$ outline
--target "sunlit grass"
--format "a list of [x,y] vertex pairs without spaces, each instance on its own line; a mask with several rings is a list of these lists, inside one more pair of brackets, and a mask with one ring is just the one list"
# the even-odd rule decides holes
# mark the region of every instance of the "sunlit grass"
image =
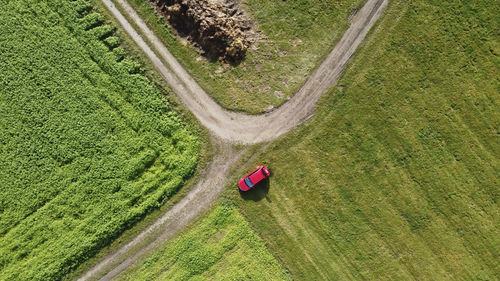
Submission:
[[494,280],[499,278],[500,226],[499,200],[500,156],[499,128],[500,116],[498,41],[497,37],[499,6],[487,1],[462,2],[436,1],[391,1],[385,16],[354,59],[339,82],[320,102],[317,114],[308,124],[272,144],[251,167],[264,162],[272,172],[268,194],[260,196],[261,201],[244,200],[233,188],[227,192],[238,204],[252,227],[269,244],[272,251],[290,271],[293,278],[299,280]]
[[314,0],[276,1],[246,0],[241,4],[258,24],[257,29],[260,38],[257,45],[247,53],[246,59],[236,66],[225,65],[219,62],[210,62],[205,59],[192,47],[177,39],[174,32],[158,17],[147,0],[129,0],[130,3],[176,57],[195,78],[200,85],[220,104],[225,108],[252,113],[259,113],[282,104],[295,93],[319,62],[335,45],[349,25],[349,16],[365,2],[361,0],[351,0],[329,1]]
[[290,280],[285,270],[267,250],[263,241],[253,232],[244,218],[239,213],[236,208],[219,204],[208,215],[192,225],[182,235],[157,249],[152,256],[120,275],[117,280],[132,280],[136,281],[147,280],[260,280],[264,281],[271,280]]

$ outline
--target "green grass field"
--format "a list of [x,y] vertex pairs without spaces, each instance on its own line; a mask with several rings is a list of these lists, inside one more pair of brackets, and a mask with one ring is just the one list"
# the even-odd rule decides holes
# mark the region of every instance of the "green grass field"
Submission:
[[[500,115],[499,4],[486,1],[393,0],[375,30],[371,33],[335,87],[320,102],[316,115],[306,124],[273,143],[245,170],[250,170],[257,164],[266,163],[272,171],[271,180],[245,196],[237,192],[235,175],[220,204],[147,259],[119,277],[123,280],[390,280],[500,280]],[[126,57],[113,30],[85,0],[0,1],[0,159],[0,280],[58,280],[89,258],[150,211],[169,199],[193,172],[199,154],[199,142],[192,128],[176,115],[159,90],[142,73],[139,65]],[[284,1],[244,1],[268,39],[244,63],[216,75],[220,63],[196,62],[197,52],[180,44],[163,26],[145,1],[132,0],[158,29],[171,50],[208,91],[225,107],[256,113],[270,105],[278,105],[297,88],[347,26],[347,15],[363,1]],[[284,91],[283,99],[273,98],[275,90]]]
[[275,142],[253,163],[249,164],[246,170],[251,170],[256,164],[267,163],[272,173],[269,185],[242,198],[233,183],[225,194],[234,199],[254,230],[267,242],[271,250],[290,272],[294,280],[500,280],[500,184],[500,95],[500,47],[498,38],[500,6],[490,1],[401,1],[393,0],[379,23],[337,84],[320,102],[316,116],[306,125]]
[[260,280],[264,281],[273,280],[291,280],[286,271],[275,259],[266,248],[263,241],[252,231],[247,222],[241,215],[236,208],[223,204],[219,204],[200,220],[192,225],[180,236],[156,250],[154,254],[141,263],[131,268],[118,277],[118,280],[131,280],[135,281],[148,280]]
[[294,94],[321,60],[333,47],[350,24],[348,19],[352,12],[361,7],[363,0],[338,0],[334,1],[308,0],[282,1],[250,0],[242,0],[242,5],[259,24],[257,30],[261,38],[255,50],[249,50],[246,59],[237,66],[224,65],[219,62],[210,62],[202,58],[194,48],[189,45],[185,46],[174,36],[172,32],[157,15],[149,3],[144,0],[129,0],[130,3],[186,69],[197,81],[219,104],[228,109],[253,113],[260,113],[268,109],[272,106],[276,107],[285,102],[287,98]]
[[0,13],[0,160],[0,280],[57,280],[89,258],[150,211],[163,203],[178,190],[195,169],[199,153],[200,145],[194,129],[173,112],[164,95],[153,83],[142,75],[139,64],[127,58],[112,27],[104,23],[101,15],[95,12],[87,1],[46,0],[42,1],[2,1]]

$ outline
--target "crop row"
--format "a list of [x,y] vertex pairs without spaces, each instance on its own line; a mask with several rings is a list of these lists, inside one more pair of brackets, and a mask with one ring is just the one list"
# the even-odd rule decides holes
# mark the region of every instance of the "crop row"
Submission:
[[127,57],[114,30],[88,1],[45,0],[9,1],[0,0],[2,7],[0,11],[0,99],[0,224],[0,280],[58,280],[85,261],[151,210],[159,206],[177,191],[194,170],[198,158],[199,142],[192,129],[177,116],[157,87],[141,73],[140,65]]

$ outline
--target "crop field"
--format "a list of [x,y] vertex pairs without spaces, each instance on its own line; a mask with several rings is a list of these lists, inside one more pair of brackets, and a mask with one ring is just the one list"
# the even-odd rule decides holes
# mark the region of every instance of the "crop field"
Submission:
[[269,165],[272,175],[268,185],[242,197],[236,190],[235,183],[228,188],[226,196],[233,198],[254,231],[264,239],[273,253],[285,265],[294,280],[500,280],[500,132],[499,60],[500,46],[498,40],[500,5],[491,1],[403,1],[393,0],[379,23],[337,84],[320,102],[316,116],[306,125],[270,145],[255,162],[248,164],[247,171],[262,163]]
[[183,44],[156,14],[147,0],[129,0],[130,3],[155,33],[198,82],[219,104],[228,109],[253,113],[259,113],[282,104],[294,94],[321,60],[333,47],[348,27],[350,15],[363,4],[364,0],[301,0],[287,1],[243,0],[242,5],[258,23],[257,30],[261,39],[254,49],[248,51],[246,58],[242,63],[236,66],[225,65],[219,62],[211,62],[201,57],[192,46]]
[[260,280],[264,281],[273,280],[291,280],[286,271],[267,250],[262,240],[252,231],[247,222],[236,208],[221,203],[213,209],[202,219],[194,224],[182,235],[158,249],[142,263],[131,268],[119,276],[117,280],[131,280],[135,281],[148,280]]
[[89,258],[150,211],[171,197],[192,174],[197,164],[200,144],[194,129],[173,112],[162,92],[141,74],[140,65],[126,57],[113,28],[105,23],[103,16],[94,10],[88,1],[42,0],[10,1],[0,0],[0,141],[0,280],[57,280]]

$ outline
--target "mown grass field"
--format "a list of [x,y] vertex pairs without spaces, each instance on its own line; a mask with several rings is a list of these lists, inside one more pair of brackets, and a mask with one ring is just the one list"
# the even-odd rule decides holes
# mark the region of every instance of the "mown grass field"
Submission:
[[236,176],[226,194],[235,201],[253,229],[266,241],[274,255],[282,262],[296,280],[500,280],[500,183],[500,82],[500,47],[498,39],[500,4],[489,1],[403,1],[393,0],[379,23],[337,84],[320,102],[316,116],[306,125],[270,145],[257,161],[248,165],[247,171],[261,163],[268,164],[272,174],[269,185],[243,197],[236,191]]
[[93,10],[89,2],[55,0],[29,1],[0,1],[0,107],[0,280],[57,280],[89,258],[150,211],[169,199],[192,174],[197,163],[200,145],[194,129],[176,114],[166,100],[163,93],[142,75],[139,64],[127,58],[112,27],[103,22],[103,16]]
[[220,104],[226,108],[255,114],[280,105],[296,92],[319,62],[335,45],[349,25],[349,16],[365,2],[361,0],[339,0],[335,1],[307,0],[283,1],[243,0],[242,5],[258,23],[257,30],[261,38],[255,50],[249,50],[245,60],[237,66],[225,65],[219,62],[210,62],[202,58],[192,46],[186,45],[176,38],[175,33],[158,16],[149,3],[143,0],[129,0],[129,2],[186,69],[208,93]]
[[158,249],[143,262],[129,269],[116,279],[121,280],[131,280],[135,281],[148,280],[260,280],[264,281],[273,280],[291,280],[286,271],[276,260],[266,248],[263,241],[252,231],[247,222],[234,206],[220,203],[205,216],[191,226],[180,236]]

